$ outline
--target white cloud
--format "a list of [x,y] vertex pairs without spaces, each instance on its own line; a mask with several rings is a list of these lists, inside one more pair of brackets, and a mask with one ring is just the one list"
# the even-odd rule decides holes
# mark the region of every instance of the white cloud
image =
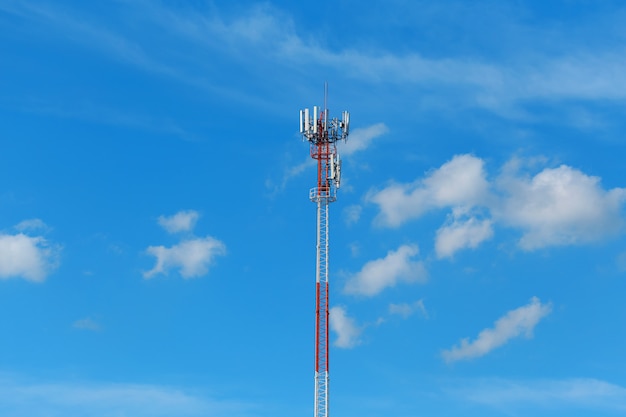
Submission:
[[461,340],[460,344],[442,352],[443,359],[449,363],[461,360],[483,356],[490,352],[494,349],[503,345],[512,339],[520,336],[531,337],[534,328],[539,322],[543,318],[551,312],[551,304],[542,304],[537,297],[533,297],[529,304],[510,311],[507,314],[496,321],[493,328],[488,328],[481,331],[476,339],[470,342],[467,338]]
[[412,303],[401,303],[397,304],[391,303],[389,306],[389,313],[393,315],[399,315],[405,319],[412,315],[416,312],[419,312],[424,318],[428,318],[429,316],[422,299]]
[[386,134],[389,130],[383,122],[363,128],[357,128],[350,132],[348,140],[344,143],[340,143],[338,146],[342,156],[350,156],[357,152],[365,150],[370,147],[374,140]]
[[188,210],[184,211],[180,211],[172,216],[159,216],[158,221],[159,225],[165,229],[169,233],[174,233],[192,231],[194,228],[199,216],[198,212],[193,210]]
[[452,257],[458,251],[465,248],[476,248],[479,244],[493,236],[492,224],[492,220],[486,219],[480,220],[473,216],[466,219],[461,219],[463,214],[461,210],[453,210],[452,221],[438,229],[436,233],[435,246],[435,250],[438,258]]
[[418,247],[415,245],[402,245],[395,251],[388,251],[386,257],[367,262],[360,271],[352,276],[346,284],[345,289],[346,293],[357,295],[373,296],[384,290],[385,288],[392,287],[401,282],[409,283],[418,282],[424,282],[427,278],[427,273],[422,261],[411,260],[418,254]]
[[275,184],[273,181],[269,180],[266,181],[266,187],[271,190],[273,194],[275,194],[283,190],[286,186],[290,180],[298,176],[307,170],[316,167],[316,163],[312,158],[308,157],[305,161],[297,165],[286,168],[282,178],[280,184]]
[[377,224],[390,227],[397,227],[409,220],[419,217],[430,209],[456,206],[467,207],[486,202],[488,194],[488,184],[482,159],[469,155],[457,155],[437,169],[431,172],[425,179],[409,184],[393,184],[379,191],[370,191],[365,199],[379,206],[380,212],[376,219]]
[[334,345],[340,348],[346,348],[346,349],[354,347],[360,343],[360,339],[359,339],[363,329],[357,325],[354,319],[348,316],[345,308],[338,306],[330,308],[330,329],[337,334],[337,338],[334,343]]
[[31,237],[19,232],[19,234],[15,235],[0,234],[0,279],[6,279],[16,277],[24,278],[29,281],[38,282],[43,282],[46,278],[58,265],[58,259],[60,252],[60,246],[49,243],[44,237]]
[[147,253],[156,257],[156,263],[153,269],[144,273],[144,278],[151,278],[157,274],[166,274],[172,269],[177,269],[183,278],[189,278],[198,277],[207,274],[209,267],[216,256],[224,255],[226,251],[224,243],[212,237],[208,236],[204,238],[195,238],[181,241],[180,243],[169,248],[162,246],[151,246],[147,248]]
[[[393,184],[383,189],[366,193],[366,201],[377,204],[379,211],[373,223],[388,227],[397,227],[412,219],[419,217],[429,210],[447,208],[452,210],[447,223],[438,228],[435,243],[435,250],[438,258],[452,257],[457,251],[467,248],[475,248],[494,235],[493,228],[495,224],[522,230],[519,246],[526,251],[550,246],[588,243],[620,233],[623,226],[622,212],[626,198],[626,188],[603,189],[598,177],[590,176],[565,164],[557,168],[545,168],[532,177],[520,171],[522,166],[535,166],[546,161],[539,158],[525,160],[514,158],[505,165],[493,184],[488,182],[482,159],[469,155],[457,155],[450,161],[430,173],[423,179],[404,184]],[[475,215],[482,211],[482,218]]]
[[[530,406],[555,410],[572,407],[578,410],[582,408],[601,410],[626,411],[626,388],[600,380],[587,378],[572,378],[560,380],[524,380],[488,379],[474,381],[470,380],[462,382],[462,387],[451,389],[454,394],[468,401],[494,407],[500,410],[510,410],[522,407],[526,408]],[[552,412],[552,414],[568,415],[566,413]]]
[[98,331],[102,330],[100,324],[96,322],[96,321],[89,317],[86,318],[77,320],[72,324],[72,327],[78,329],[83,330]]
[[499,186],[507,195],[496,212],[498,217],[504,222],[512,226],[521,228],[524,232],[519,244],[523,249],[530,250],[552,245],[561,245],[583,243],[596,240],[619,231],[622,227],[621,210],[626,198],[626,188],[616,188],[606,191],[601,187],[599,178],[587,175],[578,170],[562,164],[559,168],[545,169],[531,178],[512,175],[508,173],[499,180]]

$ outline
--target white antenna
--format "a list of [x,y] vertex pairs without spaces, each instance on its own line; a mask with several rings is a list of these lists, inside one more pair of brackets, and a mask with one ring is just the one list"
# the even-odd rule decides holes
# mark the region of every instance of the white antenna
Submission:
[[328,125],[328,112],[327,101],[328,89],[328,85],[326,81],[324,87],[325,88],[324,95],[324,128],[326,129]]
[[335,168],[336,174],[335,181],[337,189],[340,188],[341,176],[341,168],[342,162],[340,158],[339,160],[339,155],[337,155],[336,167]]
[[308,133],[310,129],[310,113],[308,108],[307,107],[304,111],[305,125],[305,133]]

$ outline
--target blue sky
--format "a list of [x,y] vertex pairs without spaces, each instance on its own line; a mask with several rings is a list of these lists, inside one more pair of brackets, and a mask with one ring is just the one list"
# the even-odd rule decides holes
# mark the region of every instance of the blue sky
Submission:
[[626,271],[625,204],[626,8],[618,1],[455,1],[315,2],[110,1],[104,2],[0,0],[0,413],[4,416],[222,416],[245,417],[309,415],[313,412],[315,205],[308,200],[316,170],[298,133],[298,110],[323,104],[323,85],[328,81],[330,115],[351,111],[351,135],[339,148],[344,162],[338,201],[330,206],[331,356],[330,412],[343,416],[618,416],[626,411],[625,309]]

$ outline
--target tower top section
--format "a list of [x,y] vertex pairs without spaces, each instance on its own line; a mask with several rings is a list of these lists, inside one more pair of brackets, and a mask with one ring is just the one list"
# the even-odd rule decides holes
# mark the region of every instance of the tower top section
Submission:
[[310,156],[316,160],[318,165],[317,186],[310,190],[310,198],[313,202],[326,203],[336,201],[336,192],[340,185],[341,169],[341,161],[336,146],[336,141],[347,140],[349,132],[350,115],[348,111],[342,111],[341,119],[335,118],[330,119],[328,110],[326,106],[327,95],[325,87],[324,109],[314,105],[312,113],[308,108],[300,111],[300,132],[304,140],[308,141],[310,145]]
[[329,120],[328,113],[328,109],[324,108],[323,110],[317,106],[313,106],[313,110],[311,113],[309,108],[300,111],[300,132],[303,138],[308,141],[313,145],[326,142],[333,143],[338,141],[347,139],[349,132],[350,115],[348,111],[343,111],[341,119],[335,118]]

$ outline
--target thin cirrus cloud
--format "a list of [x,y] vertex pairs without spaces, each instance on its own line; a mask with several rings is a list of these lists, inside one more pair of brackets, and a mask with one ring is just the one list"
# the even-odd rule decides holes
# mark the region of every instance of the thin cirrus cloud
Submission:
[[[252,7],[247,14],[230,19],[216,16],[209,20],[201,12],[176,14],[171,10],[153,7],[153,13],[163,24],[167,23],[183,38],[199,42],[210,48],[225,48],[237,45],[237,50],[250,48],[253,55],[291,64],[299,63],[299,58],[304,55],[311,57],[321,66],[340,69],[351,77],[367,81],[412,84],[438,83],[458,86],[468,94],[474,95],[474,104],[497,110],[497,105],[514,101],[560,97],[576,99],[618,98],[626,96],[626,85],[614,75],[621,73],[626,67],[618,52],[609,49],[602,51],[575,50],[555,57],[550,51],[536,50],[533,56],[526,56],[526,65],[520,65],[515,61],[509,66],[478,59],[457,58],[449,56],[438,59],[427,58],[415,50],[400,54],[389,51],[375,54],[354,48],[332,51],[317,43],[309,41],[296,32],[297,25],[292,17],[275,7]],[[518,36],[528,38],[530,30],[517,24],[512,25],[521,29]],[[533,33],[539,39],[543,34]]]
[[44,223],[41,219],[36,218],[24,220],[13,227],[20,232],[27,232],[31,231],[31,232],[39,230],[45,232],[50,230],[49,226]]
[[412,303],[391,303],[388,308],[389,314],[394,315],[398,315],[405,319],[417,312],[424,318],[428,319],[429,315],[427,311],[423,300],[421,299]]
[[96,332],[102,330],[102,328],[100,324],[96,321],[89,317],[85,317],[87,318],[80,319],[75,321],[72,325],[73,328],[81,330],[96,331]]
[[[350,134],[348,142],[338,144],[338,151],[340,155],[349,157],[359,152],[365,151],[373,145],[376,140],[388,132],[388,128],[382,122],[368,127],[354,129]],[[316,167],[316,162],[309,157],[298,165],[291,166],[285,169],[283,176],[279,183],[270,180],[266,181],[266,187],[270,189],[273,193],[277,193],[281,191],[285,188],[289,181],[310,169]]]
[[350,277],[345,286],[344,291],[349,294],[370,297],[375,296],[387,288],[393,287],[400,283],[405,283],[426,282],[428,275],[423,262],[414,260],[419,252],[417,245],[403,245],[394,251],[389,251],[385,257],[373,260],[366,263],[360,271]]
[[[152,269],[143,273],[144,279],[149,279],[159,274],[167,275],[172,270],[176,270],[184,279],[200,277],[207,274],[216,257],[226,255],[226,245],[215,237],[207,236],[205,237],[194,237],[182,239],[179,243],[169,247],[161,245],[147,247],[146,253],[156,258],[156,263]],[[178,212],[171,216],[159,216],[158,223],[171,234],[184,231],[191,233],[198,218],[198,213],[192,210]]]
[[362,208],[360,205],[350,205],[343,210],[343,213],[346,224],[349,225],[356,224],[359,220],[361,216]]
[[505,344],[511,340],[518,337],[523,336],[528,338],[532,336],[535,326],[545,317],[550,314],[552,309],[550,304],[542,304],[538,297],[533,297],[529,304],[510,311],[496,321],[493,328],[487,328],[481,331],[477,337],[471,341],[466,338],[461,340],[459,344],[447,350],[442,350],[442,357],[448,363],[480,357]]
[[[197,51],[196,56],[204,56],[208,53],[223,55],[235,62],[271,62],[273,70],[292,73],[294,66],[306,72],[306,65],[300,57],[306,56],[323,68],[339,71],[350,79],[370,84],[401,84],[407,88],[406,100],[414,100],[414,90],[435,84],[446,86],[444,90],[453,92],[454,102],[484,108],[504,116],[514,116],[521,113],[515,109],[533,101],[576,100],[623,100],[626,96],[626,83],[620,75],[626,72],[626,63],[620,50],[610,42],[600,49],[592,43],[572,48],[567,41],[542,49],[541,44],[529,54],[514,48],[515,55],[504,49],[500,52],[508,58],[498,62],[478,55],[471,59],[453,53],[433,59],[419,49],[399,51],[389,48],[375,52],[354,46],[333,51],[312,36],[298,31],[299,25],[289,13],[276,7],[265,5],[248,8],[245,13],[231,16],[215,8],[176,8],[149,2],[122,3],[112,10],[120,16],[141,16],[141,19],[131,19],[133,27],[120,17],[114,30],[98,26],[95,17],[77,14],[42,2],[11,2],[0,7],[7,13],[19,16],[28,25],[44,28],[61,39],[80,43],[120,61],[188,83],[202,84],[201,77],[189,66],[189,58],[167,52],[187,48]],[[499,23],[504,27],[515,28],[510,37],[527,43],[528,38],[541,39],[546,35],[514,21],[507,25],[505,21]],[[153,38],[168,33],[167,41],[178,47],[174,48],[154,48]],[[258,102],[260,97],[250,97],[240,90],[225,93],[235,98]],[[198,60],[191,67],[202,71],[207,64]],[[212,92],[225,90],[220,85],[208,85]],[[153,32],[154,36],[140,37],[143,32]],[[554,54],[554,47],[563,49],[563,53]]]
[[[33,282],[43,282],[59,265],[59,260],[61,249],[60,245],[52,243],[42,236],[30,236],[25,233],[21,232],[13,235],[0,233],[0,279],[20,278]],[[48,229],[44,222],[38,219],[22,221],[15,228],[24,232],[39,229]]]
[[[608,47],[603,50],[585,48],[573,49],[565,45],[567,52],[555,55],[552,48],[535,49],[532,54],[518,54],[501,63],[482,58],[469,59],[452,55],[439,58],[430,58],[418,50],[410,50],[400,53],[389,49],[376,53],[354,47],[337,50],[331,50],[297,31],[297,24],[290,15],[274,7],[253,7],[245,15],[232,18],[217,16],[206,17],[202,12],[177,13],[172,10],[153,6],[152,16],[157,16],[161,23],[177,32],[183,42],[200,42],[206,48],[225,51],[248,51],[249,59],[270,59],[290,69],[295,65],[302,65],[301,56],[308,56],[322,67],[339,70],[351,78],[373,84],[388,83],[401,83],[409,89],[434,84],[446,85],[455,92],[455,103],[460,98],[469,106],[479,106],[504,116],[520,114],[514,108],[532,100],[552,100],[556,98],[578,100],[623,99],[626,95],[626,83],[617,75],[626,71],[626,66],[620,50]],[[546,35],[516,22],[505,26],[518,28],[517,38],[527,40],[529,35],[539,39]]]
[[626,409],[626,388],[606,381],[589,378],[550,379],[528,380],[513,380],[498,378],[491,379],[463,380],[460,385],[447,390],[454,396],[470,402],[489,406],[500,411],[513,414],[517,410],[526,409],[530,406],[549,409],[555,414],[555,410],[560,410],[562,415],[567,415],[566,409],[587,410],[594,410],[600,412],[610,411],[623,413]]
[[545,168],[532,176],[520,169],[529,162],[515,158],[505,165],[500,175],[492,181],[488,181],[483,159],[470,155],[457,155],[437,169],[433,170],[423,178],[407,184],[392,184],[384,188],[370,191],[366,196],[366,201],[378,205],[379,212],[373,221],[378,226],[395,228],[421,216],[430,210],[443,209],[452,210],[448,221],[437,230],[435,241],[435,250],[438,258],[451,257],[460,250],[477,247],[483,242],[493,237],[495,225],[517,229],[522,233],[518,243],[519,247],[527,251],[550,246],[580,244],[597,241],[622,231],[623,221],[621,214],[626,198],[626,188],[614,188],[606,191],[602,186],[600,178],[588,175],[567,165],[562,165],[556,168]]
[[251,416],[252,404],[230,400],[207,397],[185,388],[159,385],[124,383],[110,383],[47,381],[36,382],[31,379],[21,380],[14,376],[0,375],[0,412],[5,416],[115,416],[154,417],[174,415],[184,417],[224,415],[236,417]]

